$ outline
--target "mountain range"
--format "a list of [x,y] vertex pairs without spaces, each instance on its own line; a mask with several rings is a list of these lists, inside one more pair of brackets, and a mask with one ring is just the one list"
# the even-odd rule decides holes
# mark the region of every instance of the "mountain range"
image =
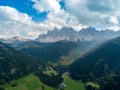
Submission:
[[86,90],[119,90],[120,81],[120,54],[119,56],[120,50],[120,31],[104,30],[96,30],[95,28],[91,27],[86,28],[81,30],[78,32],[71,28],[68,28],[64,27],[61,29],[57,29],[56,27],[53,31],[48,31],[47,34],[43,34],[38,37],[37,39],[31,40],[18,37],[14,37],[9,39],[3,39],[5,38],[0,39],[0,71],[0,86],[4,84],[8,83],[12,80],[17,79],[26,75],[33,74],[39,77],[40,80],[44,83],[50,86],[57,88],[62,84],[64,83],[64,81],[62,77],[66,72],[75,80],[81,80],[85,85]]
[[84,28],[78,31],[76,31],[72,28],[71,28],[64,27],[60,29],[54,28],[56,29],[47,32],[47,34],[43,34],[39,35],[40,36],[36,39],[34,40],[41,42],[55,42],[63,40],[70,41],[83,41],[81,42],[90,41],[103,41],[114,38],[120,35],[120,31],[106,30],[97,30],[93,27]]
[[24,38],[23,37],[15,36],[16,37],[6,38],[0,38],[0,42],[2,42],[12,47],[14,47],[14,48],[19,46],[20,45],[24,44],[24,43],[32,40]]
[[33,40],[24,38],[18,36],[9,38],[1,38],[0,41],[14,48],[19,47],[21,45],[26,43],[27,42],[33,41],[34,43],[34,41],[38,42],[51,43],[66,40],[64,41],[69,41],[78,42],[76,41],[85,42],[91,42],[93,41],[95,43],[99,43],[101,44],[103,42],[116,37],[120,36],[120,31],[116,31],[105,29],[107,30],[98,30],[93,27],[89,26],[91,27],[84,28],[78,31],[76,31],[72,28],[62,27],[64,28],[58,29],[56,28],[47,32],[46,34],[40,34],[38,38],[32,39]]

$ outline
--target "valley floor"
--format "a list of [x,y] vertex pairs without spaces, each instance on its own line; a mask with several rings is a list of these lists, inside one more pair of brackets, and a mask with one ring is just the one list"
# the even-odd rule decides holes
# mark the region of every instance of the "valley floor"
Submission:
[[[59,90],[61,89],[57,89],[49,86],[42,83],[37,76],[31,74],[31,75],[26,76],[17,80],[14,80],[10,82],[10,83],[3,86],[5,89],[6,90]],[[80,81],[75,81],[72,79],[66,74],[63,75],[65,86],[64,90],[86,90],[83,83]]]

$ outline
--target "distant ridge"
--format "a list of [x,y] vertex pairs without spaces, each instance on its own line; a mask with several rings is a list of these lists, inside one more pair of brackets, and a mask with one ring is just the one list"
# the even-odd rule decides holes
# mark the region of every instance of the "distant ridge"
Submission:
[[106,29],[108,30],[100,30],[100,31],[95,29],[94,27],[90,27],[86,28],[83,29],[78,32],[76,31],[72,28],[62,27],[64,28],[58,29],[56,28],[52,30],[47,32],[47,34],[43,34],[39,35],[40,36],[36,39],[34,40],[41,42],[55,42],[63,40],[70,41],[83,41],[81,42],[90,41],[94,41],[98,40],[99,41],[103,41],[107,40],[120,36],[120,31],[116,31],[110,30]]

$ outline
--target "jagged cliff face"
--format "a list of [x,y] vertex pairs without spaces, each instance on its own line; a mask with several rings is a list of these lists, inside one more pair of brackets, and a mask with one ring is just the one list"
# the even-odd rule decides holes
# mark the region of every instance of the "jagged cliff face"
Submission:
[[78,40],[77,34],[78,35],[77,31],[76,31],[71,28],[64,28],[66,27],[63,28],[59,30],[56,28],[54,30],[46,32],[48,33],[46,34],[39,35],[39,37],[35,40],[42,42],[54,42],[63,40],[74,41]]
[[120,34],[119,30],[118,32],[117,32],[110,30],[103,30],[99,31],[92,27],[91,27],[84,29],[83,29],[78,32],[71,28],[69,28],[63,27],[63,28],[58,30],[56,27],[54,30],[46,32],[48,33],[46,34],[39,35],[39,36],[36,40],[36,41],[45,42],[54,42],[62,40],[73,41],[103,41],[111,39],[119,36]]
[[94,29],[96,28],[90,27],[86,28],[79,31],[76,31],[72,28],[63,27],[62,29],[58,29],[56,28],[53,30],[47,32],[47,34],[43,34],[39,35],[39,37],[33,40],[26,39],[18,37],[15,37],[7,39],[0,39],[0,41],[12,47],[17,47],[25,43],[26,42],[32,41],[45,42],[55,42],[64,40],[68,41],[72,41],[76,42],[77,41],[86,42],[93,41],[99,43],[101,43],[110,39],[120,36],[120,31],[106,30],[101,30],[101,31]]

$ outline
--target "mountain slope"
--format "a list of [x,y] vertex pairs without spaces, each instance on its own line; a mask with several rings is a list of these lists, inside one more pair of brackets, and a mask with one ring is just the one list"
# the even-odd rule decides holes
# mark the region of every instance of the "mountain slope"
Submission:
[[49,64],[45,61],[44,60],[39,58],[39,59],[26,54],[21,54],[20,52],[16,51],[13,49],[1,43],[0,44],[0,85],[10,81],[13,80],[18,79],[16,78],[22,77],[28,74],[32,74],[30,73],[37,75],[41,80],[43,82],[48,85],[50,85],[54,87],[57,87],[62,81],[63,80],[61,76],[57,71],[52,68],[50,64]]
[[3,82],[11,81],[9,80],[15,79],[22,76],[32,72],[33,71],[39,66],[43,65],[42,62],[42,61],[36,59],[30,56],[22,54],[7,46],[1,43],[0,44],[0,80],[1,84]]
[[77,43],[66,41],[61,41],[54,43],[41,47],[35,47],[37,46],[31,47],[31,45],[26,48],[27,47],[23,47],[19,49],[18,50],[24,53],[30,54],[30,55],[41,58],[45,60],[52,61],[50,62],[54,62],[58,61],[61,56],[68,55],[70,51],[71,51],[76,48],[77,48],[78,44],[77,46]]
[[93,41],[86,42],[82,42],[78,41],[77,42],[67,41],[60,41],[58,42],[53,43],[49,43],[33,42],[28,42],[21,46],[17,48],[17,50],[23,53],[28,54],[35,57],[40,58],[49,62],[55,63],[61,65],[68,65],[72,63],[77,59],[79,58],[87,52],[99,45],[101,43],[97,43]]
[[40,48],[53,44],[51,43],[45,43],[34,41],[30,41],[26,42],[24,44],[20,45],[14,49],[19,50],[25,48],[36,48],[34,47],[39,48]]
[[[116,79],[120,79],[119,77],[120,69],[120,37],[113,39],[102,45],[96,49],[94,50],[90,53],[89,53],[83,57],[78,59],[78,60],[71,65],[69,70],[71,74],[71,76],[75,79],[81,79],[86,82],[89,81],[99,82],[102,86],[103,90],[118,90],[120,89],[110,89],[110,86],[108,85],[113,85],[113,87],[111,88],[117,88],[120,82]],[[115,83],[117,84],[114,84]]]

